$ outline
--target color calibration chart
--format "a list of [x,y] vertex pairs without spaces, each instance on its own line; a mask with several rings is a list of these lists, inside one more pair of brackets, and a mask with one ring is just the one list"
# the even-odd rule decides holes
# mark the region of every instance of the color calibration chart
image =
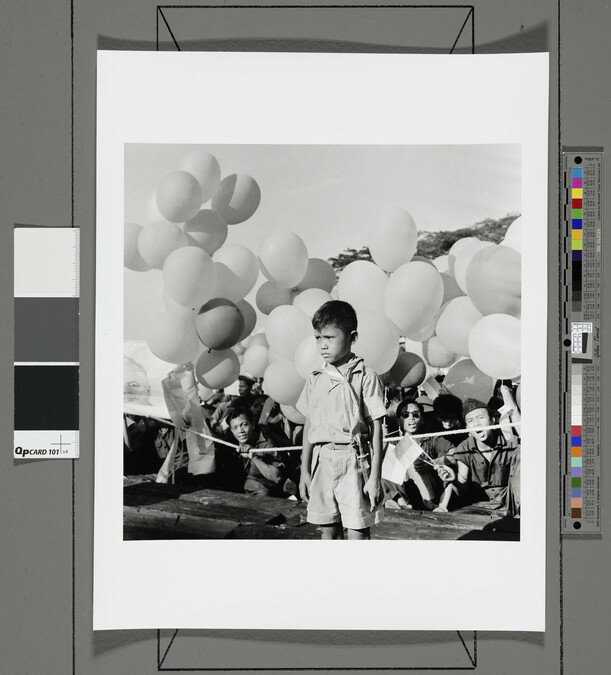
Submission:
[[563,493],[563,534],[598,534],[602,533],[601,400],[601,356],[602,278],[602,152],[567,152],[563,153],[564,189],[564,261],[563,332],[563,396],[562,417],[564,442]]
[[79,350],[78,333],[79,311],[79,232],[78,228],[26,227],[15,227],[14,234],[14,459],[76,459],[79,455]]

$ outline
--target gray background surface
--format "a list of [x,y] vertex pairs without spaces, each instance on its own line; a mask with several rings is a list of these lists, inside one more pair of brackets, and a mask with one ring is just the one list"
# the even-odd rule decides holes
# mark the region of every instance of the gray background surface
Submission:
[[[156,631],[92,632],[93,431],[95,220],[95,49],[156,49],[156,3],[148,0],[73,0],[4,0],[3,8],[0,197],[2,219],[0,230],[0,327],[2,371],[6,382],[0,421],[4,451],[0,457],[2,508],[2,590],[1,671],[8,673],[131,673],[141,675],[158,672]],[[475,52],[549,51],[551,55],[549,198],[549,356],[547,428],[548,446],[547,631],[543,634],[477,634],[477,673],[604,673],[609,669],[609,587],[611,462],[603,464],[603,538],[560,540],[559,531],[558,300],[558,143],[569,146],[608,146],[611,132],[608,75],[611,10],[604,0],[531,1],[527,0],[482,0],[475,3]],[[14,224],[81,227],[81,458],[73,463],[67,460],[12,461],[12,362],[13,358],[12,233]],[[409,658],[422,649],[445,645],[453,637],[436,634],[206,631],[185,635],[185,658],[172,661],[178,666],[247,666],[250,653],[271,667],[309,667],[308,653],[329,667],[345,667],[356,647],[365,645],[381,669],[397,667],[396,646],[405,644],[405,665],[428,665]],[[282,10],[254,10],[243,20],[230,10],[216,11],[202,22],[203,48],[313,49],[355,48],[405,50],[398,11],[354,9],[300,11],[299,20]],[[420,33],[422,46],[441,29],[455,36],[457,17],[439,12]],[[493,580],[494,561],[482,561],[482,569],[472,573]],[[611,261],[611,235],[602,226],[605,257]],[[489,607],[491,612],[502,611],[500,589]],[[605,348],[610,344],[608,316],[601,331]],[[607,168],[603,200],[611,205]],[[471,41],[462,36],[458,50],[467,51]],[[170,34],[160,34],[166,48],[172,48]],[[416,612],[406,597],[403,611]],[[491,101],[491,115],[503,101]],[[45,392],[39,392],[38,405],[44,405]],[[604,273],[608,286],[610,264]],[[172,592],[187,593],[178,585]]]

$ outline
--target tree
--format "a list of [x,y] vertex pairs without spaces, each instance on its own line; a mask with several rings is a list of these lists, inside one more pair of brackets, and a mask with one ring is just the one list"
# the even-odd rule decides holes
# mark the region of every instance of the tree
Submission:
[[[454,243],[460,239],[467,237],[474,237],[483,241],[490,241],[497,244],[501,242],[509,226],[520,214],[511,213],[499,220],[487,219],[479,222],[474,225],[451,231],[419,232],[416,255],[432,259],[448,253]],[[363,246],[359,249],[348,248],[335,257],[331,257],[328,259],[338,275],[349,263],[359,260],[373,261],[368,246]]]

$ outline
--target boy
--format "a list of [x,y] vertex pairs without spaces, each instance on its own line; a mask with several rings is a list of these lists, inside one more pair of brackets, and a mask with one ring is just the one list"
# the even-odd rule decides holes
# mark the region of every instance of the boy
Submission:
[[[342,301],[329,301],[319,308],[312,318],[315,337],[324,366],[310,374],[296,407],[306,418],[303,435],[300,493],[307,505],[307,521],[321,526],[321,539],[344,539],[344,526],[349,540],[370,539],[370,526],[375,523],[374,511],[381,497],[380,481],[382,458],[382,419],[386,414],[383,398],[383,391],[378,376],[350,351],[358,336],[356,314],[351,305]],[[370,468],[367,459],[360,461],[358,448],[362,433],[371,439]]]

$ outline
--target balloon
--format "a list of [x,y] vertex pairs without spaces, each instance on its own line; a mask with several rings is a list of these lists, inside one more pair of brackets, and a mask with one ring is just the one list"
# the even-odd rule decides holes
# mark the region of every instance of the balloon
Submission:
[[228,228],[226,223],[219,214],[209,209],[202,209],[192,218],[185,223],[183,230],[199,246],[210,255],[214,254],[224,243],[227,237],[228,232]]
[[431,367],[446,368],[452,365],[456,359],[456,355],[449,349],[445,345],[438,336],[433,336],[423,344],[423,350],[424,356],[427,362]]
[[235,304],[223,298],[214,298],[203,305],[199,310],[195,320],[196,329],[200,340],[208,349],[221,350],[230,348],[237,343],[244,327],[244,318]]
[[283,361],[270,364],[265,371],[264,376],[264,388],[266,393],[275,401],[281,404],[294,406],[298,400],[303,388],[305,381],[298,373],[293,363],[289,361]]
[[448,272],[442,272],[441,274],[444,290],[442,305],[457,297],[464,295],[462,290],[453,276]]
[[215,293],[216,297],[224,297],[236,303],[251,291],[257,280],[259,271],[256,257],[251,250],[243,246],[235,244],[227,244],[215,252],[212,258],[215,264],[217,279]]
[[384,270],[388,272],[393,272],[402,265],[410,261],[415,253],[417,246],[417,228],[411,215],[403,209],[398,207],[393,207],[385,212],[379,222],[373,223],[369,231],[368,244],[371,255],[375,263]]
[[293,306],[303,311],[306,316],[311,319],[317,310],[325,303],[332,300],[331,294],[321,289],[311,288],[303,291],[296,295],[293,301]]
[[348,302],[358,311],[372,311],[377,312],[381,310],[384,300],[384,294],[388,281],[388,277],[382,269],[370,261],[354,261],[347,265],[340,273],[337,286],[339,299]]
[[200,186],[202,193],[201,203],[208,201],[216,191],[220,183],[220,177],[221,173],[220,166],[216,158],[208,152],[200,148],[196,148],[186,153],[181,159],[178,165],[180,169],[189,173],[197,180]]
[[465,279],[468,266],[477,252],[482,249],[494,245],[492,242],[486,242],[475,239],[463,248],[456,257],[454,265],[454,277],[458,285],[463,292],[466,293],[466,288]]
[[[246,348],[240,343],[233,345],[232,349],[236,354],[239,358],[243,356],[246,350]],[[241,363],[243,362],[242,360]]]
[[475,306],[484,315],[499,313],[512,315],[518,317],[521,312],[521,255],[514,249],[500,245],[495,245],[478,251],[472,260],[467,271],[466,280],[467,293]]
[[411,331],[404,336],[415,342],[421,343],[427,340],[435,334],[435,330],[437,315],[435,315],[425,324],[415,331]]
[[154,268],[161,269],[168,255],[175,250],[188,245],[188,238],[178,226],[171,223],[158,222],[150,224],[142,228],[138,237],[138,250],[141,256],[147,264]]
[[261,244],[258,257],[261,270],[266,278],[285,288],[293,288],[303,280],[308,267],[308,258],[307,249],[302,239],[293,232],[286,230],[277,230],[264,238]]
[[335,285],[330,292],[332,299],[337,300],[339,299],[338,287],[339,286]]
[[316,341],[313,335],[305,338],[296,348],[294,360],[295,366],[299,374],[306,380],[310,373],[322,367],[323,361],[320,355]]
[[517,386],[515,394],[515,399],[519,409],[521,410],[521,383]]
[[260,204],[261,194],[259,186],[255,180],[248,175],[240,174],[233,174],[223,179],[212,198],[212,208],[220,214],[229,225],[244,222],[254,214]]
[[449,255],[443,255],[439,256],[433,260],[433,263],[440,273],[449,272]]
[[308,261],[308,266],[304,277],[295,288],[299,292],[312,288],[318,288],[330,292],[337,283],[335,272],[330,263],[320,258],[310,258]]
[[399,333],[396,326],[385,316],[380,312],[358,312],[358,338],[353,346],[353,350],[356,355],[363,357],[365,364],[377,373],[381,374],[389,370],[397,358],[399,350]]
[[143,228],[139,225],[134,223],[125,223],[124,234],[124,266],[129,269],[135,271],[147,271],[152,268],[141,256],[137,245],[139,235]]
[[167,290],[164,290],[163,295],[163,302],[166,310],[170,313],[175,314],[179,314],[188,318],[194,324],[196,314],[193,307],[183,306],[178,303],[168,294]]
[[211,389],[221,389],[229,386],[236,381],[240,371],[240,364],[237,355],[230,349],[218,351],[204,351],[198,359],[195,368],[196,377],[201,384]]
[[436,334],[450,352],[463,356],[469,356],[468,338],[472,328],[482,317],[481,313],[477,310],[469,298],[465,296],[461,296],[450,301],[440,315],[436,325]]
[[266,281],[258,289],[256,295],[256,304],[259,310],[264,314],[268,315],[275,308],[282,305],[290,305],[292,301],[293,295],[292,291],[276,284],[270,281]]
[[401,351],[392,367],[388,372],[389,385],[396,387],[407,388],[417,386],[423,382],[426,376],[426,367],[424,361],[417,354]]
[[202,190],[199,183],[191,174],[184,171],[173,171],[165,176],[158,185],[156,193],[156,201],[158,209],[164,218],[174,223],[185,222],[194,216],[200,208],[202,203]]
[[433,260],[424,256],[419,256],[415,255],[411,258],[411,262],[423,262],[427,264],[429,264],[435,267],[436,267]]
[[490,314],[479,320],[472,329],[469,338],[469,348],[472,361],[480,370],[494,379],[510,379],[519,375],[521,371],[521,321],[513,316],[502,314]]
[[454,268],[456,260],[461,251],[468,247],[475,241],[480,241],[473,237],[465,237],[456,241],[452,246],[448,254],[448,269],[451,274],[454,275]]
[[313,332],[310,320],[302,311],[292,306],[281,306],[274,309],[269,315],[266,323],[265,332],[270,348],[280,355],[286,358],[292,358],[299,343]]
[[163,266],[163,276],[166,292],[172,299],[180,305],[188,307],[199,307],[212,297],[215,284],[215,275],[212,260],[206,252],[196,247],[183,247],[172,252],[168,255]]
[[443,283],[440,274],[434,266],[421,262],[409,262],[398,268],[391,276],[386,287],[384,298],[384,305],[386,316],[394,322],[402,333],[414,339],[413,334],[428,326],[441,306],[443,295]]
[[482,401],[486,403],[492,395],[495,382],[492,378],[480,371],[470,359],[462,359],[451,366],[447,373],[443,383],[447,390],[454,395],[464,400],[468,398],[474,398]]
[[244,300],[240,300],[236,305],[242,315],[244,322],[244,327],[239,339],[240,342],[250,335],[256,324],[257,318],[256,311],[248,301]]
[[199,341],[193,323],[189,318],[176,314],[164,313],[154,317],[149,330],[147,344],[153,354],[164,361],[175,364],[180,364],[192,361],[196,358],[199,348]]
[[260,332],[253,335],[251,337],[248,344],[249,347],[256,345],[260,345],[269,348],[269,344],[266,337],[264,332]]
[[244,353],[244,368],[255,377],[263,377],[265,370],[269,364],[268,349],[261,345],[252,345]]
[[291,422],[298,425],[305,425],[305,418],[295,407],[282,404],[281,403],[280,407],[282,414]]
[[520,216],[514,220],[509,227],[506,232],[504,240],[502,242],[503,245],[514,249],[521,253],[521,240],[522,236],[521,234],[522,216]]
[[268,355],[269,363],[285,362],[286,361],[293,363],[293,358],[287,358],[278,354],[271,349],[268,349]]

